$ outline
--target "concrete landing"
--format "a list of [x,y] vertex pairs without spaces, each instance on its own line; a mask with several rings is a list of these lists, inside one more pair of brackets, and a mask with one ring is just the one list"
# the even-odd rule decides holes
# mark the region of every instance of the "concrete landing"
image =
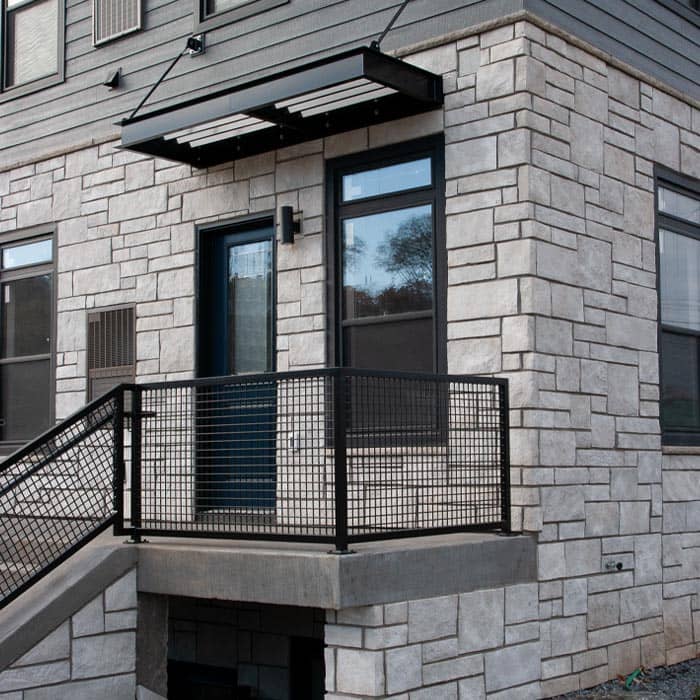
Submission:
[[353,554],[339,555],[328,553],[328,545],[320,545],[153,538],[148,544],[138,545],[138,590],[148,593],[336,609],[439,596],[536,580],[536,548],[534,539],[527,536],[502,537],[492,533],[469,533],[385,541],[355,545]]

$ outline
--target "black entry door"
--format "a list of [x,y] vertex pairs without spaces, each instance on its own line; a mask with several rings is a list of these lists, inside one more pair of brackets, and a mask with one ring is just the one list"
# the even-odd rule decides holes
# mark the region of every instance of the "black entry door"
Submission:
[[198,510],[205,511],[233,508],[273,508],[275,503],[276,474],[275,453],[276,421],[276,383],[273,377],[248,376],[272,371],[274,352],[273,275],[273,229],[271,224],[252,228],[236,228],[203,234],[200,259],[199,374],[206,377],[236,375],[237,379],[201,389],[197,397],[198,428]]

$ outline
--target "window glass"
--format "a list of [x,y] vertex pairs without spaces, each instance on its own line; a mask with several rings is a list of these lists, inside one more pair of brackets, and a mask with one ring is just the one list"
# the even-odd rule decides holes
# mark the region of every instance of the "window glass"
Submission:
[[342,198],[344,202],[387,194],[431,185],[431,158],[424,158],[417,160],[411,161],[346,175],[342,177]]
[[58,0],[40,0],[36,2],[22,4],[9,2],[6,17],[6,62],[5,83],[7,87],[26,83],[56,73],[58,69],[58,23],[59,11]]
[[3,249],[2,254],[2,266],[5,270],[22,266],[50,262],[52,258],[52,240],[41,241],[13,246],[9,246]]
[[242,6],[250,3],[251,0],[206,0],[205,7],[206,15],[209,15],[228,10]]
[[410,371],[429,372],[433,371],[433,322],[432,317],[349,326],[344,329],[344,356],[348,365],[355,368],[366,369],[389,368],[396,371]]
[[696,224],[700,224],[700,198],[694,198],[666,188],[661,187],[658,191],[658,202],[660,211]]
[[50,353],[51,297],[51,282],[50,275],[42,275],[8,282],[1,285],[2,303],[1,311],[2,322],[1,357],[6,358]]
[[271,282],[272,260],[271,240],[257,242],[233,245],[229,249],[228,272],[228,321],[229,327],[228,340],[229,366],[235,374],[258,372],[264,372],[270,369],[272,360],[272,346],[270,334],[272,307],[272,286]]
[[433,221],[431,204],[364,216],[349,218],[342,221],[344,316],[348,319],[382,316],[393,314],[427,310],[432,309],[433,285]]
[[698,367],[698,338],[694,336],[663,332],[661,344],[661,414],[665,425],[677,429],[684,429],[696,430],[700,424],[700,387]]
[[50,381],[50,360],[22,362],[0,366],[0,403],[2,410],[0,417],[0,432],[3,440],[19,441],[32,439],[49,427]]
[[700,331],[700,240],[661,229],[659,233],[661,319],[664,324]]

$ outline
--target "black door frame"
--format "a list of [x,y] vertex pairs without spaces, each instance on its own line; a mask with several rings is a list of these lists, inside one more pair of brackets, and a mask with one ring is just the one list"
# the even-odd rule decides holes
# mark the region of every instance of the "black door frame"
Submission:
[[[226,273],[228,254],[220,260],[215,258],[215,264],[211,266],[212,255],[228,250],[229,244],[224,242],[225,237],[235,239],[230,245],[235,245],[267,241],[271,242],[271,302],[269,324],[270,352],[268,372],[273,373],[276,368],[276,281],[276,230],[274,217],[268,213],[252,216],[240,217],[229,221],[197,227],[195,274],[196,278],[195,345],[195,371],[197,377],[209,377],[223,374],[209,370],[222,364],[221,357],[206,359],[205,354],[223,335],[216,324],[204,323],[208,315],[204,307],[212,303],[211,295],[216,293],[217,284],[213,284],[209,275],[214,267],[214,274]],[[230,497],[229,505],[213,506],[206,503],[206,499],[200,493],[200,486],[206,490],[207,477],[200,472],[200,467],[206,469],[206,456],[197,455],[195,474],[196,512],[203,517],[207,517],[208,510],[224,508],[228,511],[248,511],[255,506],[235,502],[241,498],[245,499],[245,493],[236,497],[234,493],[209,496],[213,505],[219,497],[225,501]],[[264,517],[269,517],[269,508],[274,507],[275,493],[274,489],[271,495],[274,503],[262,506]],[[201,450],[198,441],[197,454]]]
[[[202,292],[204,268],[203,264],[204,246],[213,244],[213,238],[238,233],[244,235],[257,229],[266,226],[270,228],[272,232],[270,238],[272,242],[272,293],[270,326],[271,324],[271,366],[269,371],[276,372],[277,336],[276,328],[277,284],[276,224],[273,212],[265,212],[257,214],[244,216],[222,222],[202,224],[195,227],[195,277],[196,281],[195,290],[195,359],[194,368],[196,377],[207,377],[202,364],[203,343],[202,338],[203,329],[201,321],[203,317],[202,308]],[[267,240],[268,237],[251,238],[249,242],[256,240]]]

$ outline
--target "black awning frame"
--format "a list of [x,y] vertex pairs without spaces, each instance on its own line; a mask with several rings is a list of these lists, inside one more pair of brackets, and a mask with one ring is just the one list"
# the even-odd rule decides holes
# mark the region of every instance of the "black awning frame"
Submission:
[[[216,93],[123,120],[121,147],[158,157],[185,163],[202,168],[318,138],[435,109],[443,104],[442,77],[370,48],[360,47]],[[276,105],[307,95],[352,83],[366,81],[377,86],[379,92],[390,92],[379,97],[323,111],[322,107],[309,117]],[[257,125],[257,130],[198,145],[178,141],[171,135],[237,116],[270,123]]]

